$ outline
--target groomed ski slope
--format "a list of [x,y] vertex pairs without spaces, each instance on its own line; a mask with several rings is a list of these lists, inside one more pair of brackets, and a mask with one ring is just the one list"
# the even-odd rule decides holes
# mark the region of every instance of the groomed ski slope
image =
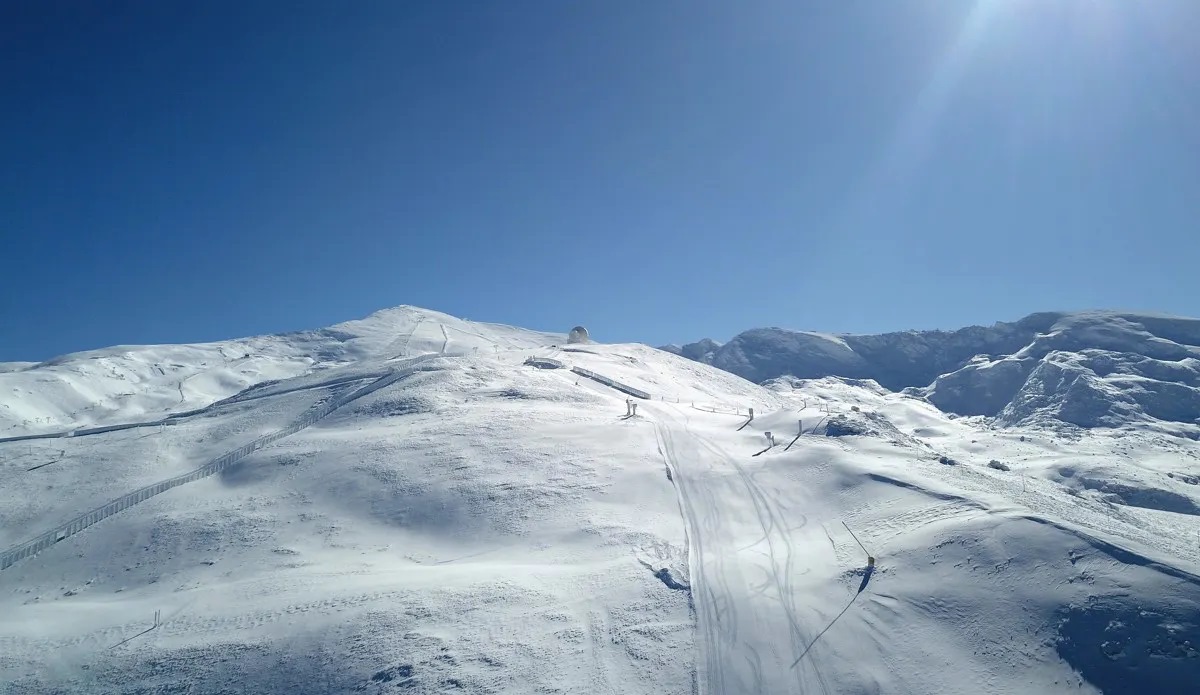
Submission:
[[[1197,681],[1198,520],[1194,485],[1184,480],[1197,454],[1167,438],[1098,432],[1074,440],[986,427],[982,421],[947,418],[927,403],[836,380],[797,382],[798,389],[768,390],[714,369],[639,345],[564,346],[549,338],[458,351],[424,362],[427,369],[363,397],[218,473],[149,498],[0,572],[0,680],[11,692],[213,692],[946,693],[1176,692]],[[247,392],[257,397],[207,409],[170,427],[116,431],[77,439],[1,443],[0,529],[6,548],[130,490],[194,468],[362,385],[338,375],[375,373],[369,359],[327,369]],[[652,395],[626,418],[626,394],[568,371],[576,365]],[[831,415],[870,426],[864,436],[824,437]],[[432,345],[443,329],[424,318],[412,334]],[[531,356],[559,360],[567,369],[540,369],[523,364]],[[386,364],[396,340],[379,341],[378,364]],[[878,560],[873,574],[855,535]],[[770,430],[779,444],[759,455]]]

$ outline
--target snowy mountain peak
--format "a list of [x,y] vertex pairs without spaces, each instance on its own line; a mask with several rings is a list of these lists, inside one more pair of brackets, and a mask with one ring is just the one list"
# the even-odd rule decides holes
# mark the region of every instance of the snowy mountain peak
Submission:
[[409,306],[399,306],[325,328],[199,344],[122,346],[69,354],[40,363],[7,363],[0,370],[0,436],[39,433],[155,418],[203,407],[263,382],[284,379],[348,364],[381,362],[430,353],[451,354],[542,346],[564,341],[565,336],[495,324],[471,322],[436,311]]
[[875,335],[836,335],[772,328],[752,329],[717,347],[710,341],[663,349],[730,371],[758,383],[784,375],[800,378],[840,377],[873,380],[893,391],[910,389],[951,414],[994,416],[1000,424],[1036,424],[1093,427],[1145,426],[1190,437],[1200,436],[1200,320],[1166,315],[1105,311],[1036,313],[1014,322],[944,331],[907,331]]

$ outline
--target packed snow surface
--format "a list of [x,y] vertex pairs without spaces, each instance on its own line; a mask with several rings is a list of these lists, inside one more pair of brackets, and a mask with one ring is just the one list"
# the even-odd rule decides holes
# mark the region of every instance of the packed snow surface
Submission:
[[[872,380],[779,378],[760,386],[724,371],[641,345],[567,344],[564,336],[464,321],[404,306],[322,331],[205,345],[113,348],[0,372],[9,439],[0,443],[0,548],[13,550],[46,533],[57,542],[0,570],[0,689],[4,693],[1084,693],[1190,693],[1200,677],[1200,482],[1195,443],[1150,429],[1053,431],[948,415],[917,394],[896,394]],[[69,526],[133,492],[199,469],[205,475],[133,502],[91,524]],[[640,401],[572,368],[652,396]],[[88,427],[142,424],[89,434]]]

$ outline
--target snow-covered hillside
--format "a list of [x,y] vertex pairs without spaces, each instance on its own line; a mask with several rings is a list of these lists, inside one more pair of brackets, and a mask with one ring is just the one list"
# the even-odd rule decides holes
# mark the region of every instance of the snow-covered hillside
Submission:
[[560,336],[492,324],[471,322],[420,308],[401,306],[319,330],[191,345],[123,346],[66,355],[41,363],[0,363],[0,438],[154,419],[207,406],[261,382],[278,380],[365,361],[394,359],[431,352],[454,354],[547,344],[566,339]]
[[[239,370],[241,382],[154,426],[0,442],[0,693],[252,693],[1184,693],[1200,681],[1200,457],[1191,441],[1146,431],[995,429],[984,417],[950,417],[926,400],[864,380],[779,378],[760,386],[727,372],[641,345],[563,344],[561,336],[472,323],[406,307],[324,331],[259,339],[272,346],[271,378]],[[100,422],[54,400],[84,398],[79,387],[41,396],[64,432]],[[154,405],[176,381],[148,378],[136,382],[136,402]],[[93,373],[89,388],[107,395],[129,386]],[[217,349],[203,346],[149,348],[158,355]],[[30,394],[5,391],[0,402],[15,409]],[[131,412],[160,416],[172,409],[140,404]],[[99,351],[112,359],[139,349]]]
[[683,346],[666,346],[665,350],[718,367],[759,383],[777,377],[818,378],[828,376],[873,380],[893,391],[912,389],[948,413],[991,416],[1004,425],[1071,425],[1087,428],[1135,425],[1200,439],[1200,320],[1165,316],[1111,312],[1037,313],[1014,323],[998,323],[990,327],[970,327],[955,331],[912,331],[875,335],[835,335],[770,328],[746,331],[724,345],[707,340]]

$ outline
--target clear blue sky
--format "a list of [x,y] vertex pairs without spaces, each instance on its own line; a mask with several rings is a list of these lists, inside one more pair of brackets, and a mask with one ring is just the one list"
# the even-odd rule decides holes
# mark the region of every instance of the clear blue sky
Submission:
[[428,2],[47,2],[3,2],[0,16],[0,360],[31,360],[118,343],[190,342],[322,326],[397,304],[418,304],[465,317],[560,331],[582,322],[601,340],[684,341],[766,325],[856,333],[988,323],[1047,309],[1122,308],[1200,315],[1200,7],[1198,0],[895,0]]

